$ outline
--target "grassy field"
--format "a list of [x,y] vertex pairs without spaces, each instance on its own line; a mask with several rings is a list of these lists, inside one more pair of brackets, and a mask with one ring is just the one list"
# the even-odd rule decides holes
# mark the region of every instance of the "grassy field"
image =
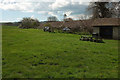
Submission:
[[2,70],[3,72],[2,77],[5,78],[118,78],[118,41],[116,40],[104,40],[105,43],[97,43],[84,41],[80,41],[79,39],[80,35],[61,33],[55,33],[43,32],[42,30],[36,29],[18,29],[17,27],[11,26],[3,26],[2,47]]

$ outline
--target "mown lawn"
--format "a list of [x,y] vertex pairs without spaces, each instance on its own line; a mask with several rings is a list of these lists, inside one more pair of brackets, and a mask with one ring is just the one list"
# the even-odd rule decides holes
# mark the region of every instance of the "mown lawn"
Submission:
[[2,37],[2,72],[3,70],[2,77],[5,78],[118,78],[118,41],[116,40],[104,40],[105,43],[97,43],[84,41],[80,41],[79,39],[80,35],[61,33],[55,33],[43,32],[42,30],[36,29],[20,29],[16,27],[12,26],[3,26]]

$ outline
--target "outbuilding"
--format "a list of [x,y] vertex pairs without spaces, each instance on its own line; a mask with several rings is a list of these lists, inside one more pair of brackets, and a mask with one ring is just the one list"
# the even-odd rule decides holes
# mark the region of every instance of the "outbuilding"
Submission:
[[93,25],[93,33],[99,34],[100,37],[107,39],[120,39],[120,18],[100,18],[93,20],[92,27]]

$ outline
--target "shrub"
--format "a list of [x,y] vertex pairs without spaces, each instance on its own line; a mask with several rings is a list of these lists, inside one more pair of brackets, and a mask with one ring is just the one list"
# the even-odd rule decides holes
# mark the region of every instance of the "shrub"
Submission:
[[20,23],[19,28],[27,29],[30,28],[38,28],[39,24],[39,21],[37,19],[27,18],[23,18],[23,20],[21,20],[21,25]]

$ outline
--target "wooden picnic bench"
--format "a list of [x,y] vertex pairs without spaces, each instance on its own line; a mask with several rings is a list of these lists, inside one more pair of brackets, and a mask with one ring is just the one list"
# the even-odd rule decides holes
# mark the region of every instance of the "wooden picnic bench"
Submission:
[[103,41],[101,37],[96,35],[97,36],[93,36],[92,34],[92,37],[88,36],[81,36],[80,40],[85,41],[89,41],[94,42],[103,43]]

